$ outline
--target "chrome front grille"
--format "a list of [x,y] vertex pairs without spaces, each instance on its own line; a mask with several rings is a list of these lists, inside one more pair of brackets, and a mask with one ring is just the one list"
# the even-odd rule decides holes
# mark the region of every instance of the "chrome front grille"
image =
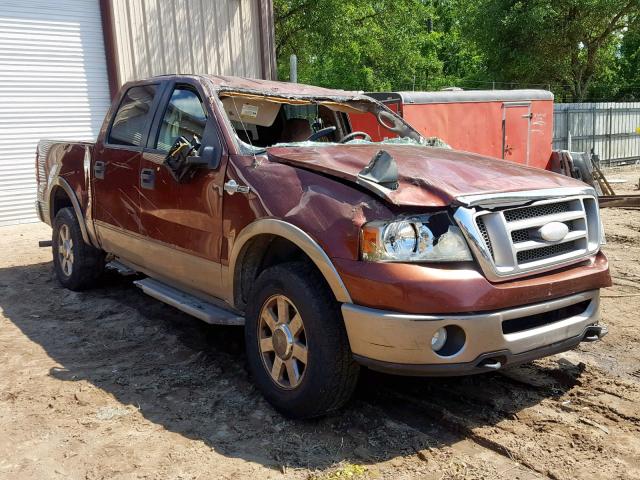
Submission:
[[560,203],[546,204],[506,210],[504,211],[505,221],[510,222],[534,218],[562,213],[570,211],[571,207],[570,202],[562,202]]
[[476,221],[477,226],[482,236],[482,238],[490,253],[492,258],[493,258],[493,250],[488,232],[486,227],[482,218],[477,218]]
[[[525,206],[496,206],[491,209],[460,207],[455,216],[489,280],[496,281],[551,269],[577,262],[597,252],[600,246],[600,223],[597,199],[590,194],[569,197],[539,200]],[[549,241],[542,238],[540,228],[553,222],[566,224],[568,232],[564,237],[556,241]]]
[[569,242],[545,246],[529,250],[517,251],[517,260],[519,264],[524,264],[535,261],[550,258],[580,250],[581,246],[574,241],[573,242]]
[[511,232],[512,242],[515,243],[519,242],[528,241],[531,237],[530,231],[526,229],[522,229],[524,230],[516,230]]
[[[537,233],[536,234],[537,228],[532,228],[528,229],[516,230],[511,231],[511,236],[513,244],[514,243],[524,242],[530,240],[535,240]],[[572,221],[567,221],[563,222],[568,228],[569,232],[573,232],[582,229],[583,220],[574,220]]]

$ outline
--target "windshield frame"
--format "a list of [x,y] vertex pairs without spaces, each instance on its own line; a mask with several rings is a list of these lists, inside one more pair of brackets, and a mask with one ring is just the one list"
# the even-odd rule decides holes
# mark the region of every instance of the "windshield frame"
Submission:
[[[319,96],[264,92],[227,87],[216,89],[215,101],[221,112],[227,127],[232,134],[231,136],[239,153],[247,155],[261,155],[274,146],[262,147],[257,147],[243,141],[238,135],[222,103],[222,97],[241,97],[259,99],[278,103],[294,105],[322,105],[329,106],[341,105],[362,113],[371,113],[380,122],[379,118],[380,112],[385,112],[392,117],[399,129],[395,133],[400,137],[410,138],[418,143],[426,145],[428,141],[422,134],[395,112],[378,100],[363,94],[355,94],[349,97],[340,95],[332,96]],[[351,125],[347,123],[347,127],[351,130]]]

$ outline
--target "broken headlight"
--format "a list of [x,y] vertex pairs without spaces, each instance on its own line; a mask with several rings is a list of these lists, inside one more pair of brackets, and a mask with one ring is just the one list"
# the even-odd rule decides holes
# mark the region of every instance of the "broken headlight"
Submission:
[[447,212],[439,212],[434,214],[400,218],[393,221],[376,221],[365,224],[362,228],[361,239],[361,255],[363,260],[375,262],[439,262],[472,261],[472,256],[460,229],[454,225]]

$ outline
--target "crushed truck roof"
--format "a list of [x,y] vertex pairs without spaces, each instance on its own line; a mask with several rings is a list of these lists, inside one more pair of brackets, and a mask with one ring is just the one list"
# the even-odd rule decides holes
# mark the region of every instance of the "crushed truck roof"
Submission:
[[339,98],[347,100],[357,100],[363,97],[363,92],[359,91],[350,91],[337,89],[333,89],[303,84],[267,80],[253,79],[239,77],[206,75],[216,89],[220,91],[239,91],[263,95],[293,97],[310,97]]

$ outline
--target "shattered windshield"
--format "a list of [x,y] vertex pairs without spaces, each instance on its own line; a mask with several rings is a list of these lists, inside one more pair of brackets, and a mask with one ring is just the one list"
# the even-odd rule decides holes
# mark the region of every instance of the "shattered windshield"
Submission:
[[364,96],[349,101],[336,101],[332,99],[292,98],[252,95],[233,92],[220,93],[220,100],[240,146],[247,153],[262,153],[269,147],[320,147],[341,144],[372,144],[370,143],[447,147],[445,143],[437,139],[424,137],[400,117],[379,102]]

